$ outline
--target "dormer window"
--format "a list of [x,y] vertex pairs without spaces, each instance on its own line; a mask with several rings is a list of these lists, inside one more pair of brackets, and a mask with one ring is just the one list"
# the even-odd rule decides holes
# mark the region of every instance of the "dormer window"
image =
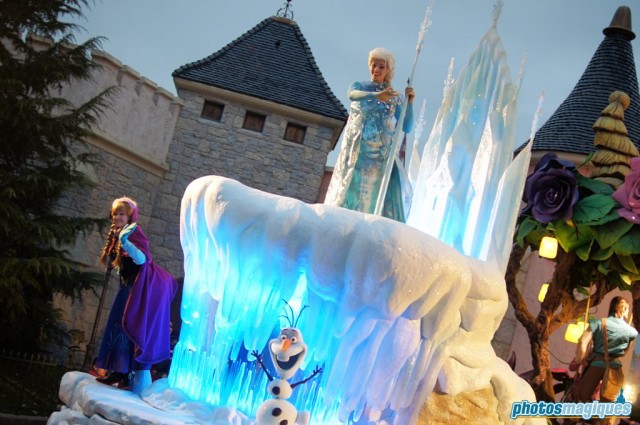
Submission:
[[265,115],[247,111],[244,118],[243,127],[245,129],[261,133],[263,130],[266,117]]
[[211,101],[205,100],[203,108],[201,115],[202,118],[218,122],[222,121],[221,120],[224,108],[223,104]]
[[288,123],[285,132],[283,139],[288,141],[299,144],[303,143],[306,132],[306,127],[296,124]]

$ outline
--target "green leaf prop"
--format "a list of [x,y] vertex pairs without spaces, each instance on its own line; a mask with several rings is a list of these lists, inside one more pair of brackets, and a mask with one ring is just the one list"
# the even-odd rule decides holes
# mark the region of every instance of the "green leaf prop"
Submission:
[[540,227],[538,227],[531,232],[527,235],[526,239],[528,243],[535,247],[539,247],[541,242],[542,237],[543,237],[548,233]]
[[603,261],[609,259],[614,253],[614,247],[608,247],[610,248],[602,249],[598,250],[598,251],[591,255],[590,259],[596,261]]
[[539,223],[530,217],[526,217],[519,226],[516,238],[517,243],[521,246],[524,246],[524,240],[535,228],[539,227]]
[[[624,290],[631,290],[631,285],[627,282],[625,280],[620,273],[612,273],[611,274],[607,276],[607,280],[611,283],[615,284],[619,289]],[[633,280],[633,277],[627,275],[627,279],[628,278]]]
[[611,270],[609,267],[608,262],[603,262],[599,263],[597,268],[600,273],[605,276],[609,275],[608,274]]
[[631,255],[636,254],[640,254],[640,228],[635,225],[632,229],[618,240],[613,247],[616,254],[620,256]]
[[605,225],[595,226],[592,227],[593,235],[601,248],[607,248],[613,246],[617,242],[633,227],[633,223],[623,219],[610,222]]
[[614,199],[607,195],[595,194],[579,200],[575,205],[572,220],[576,223],[590,223],[601,219],[606,216],[614,207],[618,205]]
[[618,213],[618,208],[613,208],[608,214],[603,217],[599,219],[589,223],[592,226],[596,226],[605,224],[620,219],[620,217]]
[[638,274],[638,271],[634,261],[632,257],[630,256],[625,256],[617,255],[619,261],[622,267],[627,271],[633,274]]
[[584,287],[580,286],[579,285],[576,289],[576,291],[583,295],[588,296],[590,295],[588,289]]
[[593,244],[593,240],[592,239],[591,243],[576,248],[575,252],[579,259],[586,262],[589,259],[590,255],[591,248]]
[[595,194],[607,195],[609,196],[613,194],[614,190],[610,185],[599,180],[590,178],[577,174],[577,182],[578,186],[585,188]]
[[594,237],[590,226],[582,225],[576,225],[572,226],[561,220],[559,220],[549,224],[547,228],[554,230],[557,240],[566,252],[570,252],[575,250],[579,247],[587,245],[590,245]]

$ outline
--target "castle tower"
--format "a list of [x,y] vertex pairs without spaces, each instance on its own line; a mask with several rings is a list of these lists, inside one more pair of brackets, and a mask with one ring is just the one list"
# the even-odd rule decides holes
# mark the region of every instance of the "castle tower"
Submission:
[[300,29],[287,9],[286,14],[267,18],[239,37],[211,55],[180,67],[173,74],[178,95],[185,102],[177,121],[168,159],[170,169],[160,187],[153,209],[153,217],[148,232],[158,250],[160,261],[177,276],[181,276],[182,260],[179,230],[180,201],[188,184],[197,178],[208,175],[219,175],[235,179],[248,186],[272,193],[311,202],[318,198],[328,154],[335,147],[348,115],[345,108],[329,88]]
[[625,121],[630,139],[640,148],[640,98],[636,68],[631,42],[635,37],[631,24],[631,10],[624,5],[617,9],[608,27],[603,30],[605,37],[597,49],[583,74],[573,90],[535,135],[532,151],[532,163],[551,150],[568,159],[573,159],[579,164],[583,157],[595,151],[593,123],[598,119],[601,111],[607,107],[611,93],[615,91],[621,91],[629,95],[631,101],[629,106],[625,111]]

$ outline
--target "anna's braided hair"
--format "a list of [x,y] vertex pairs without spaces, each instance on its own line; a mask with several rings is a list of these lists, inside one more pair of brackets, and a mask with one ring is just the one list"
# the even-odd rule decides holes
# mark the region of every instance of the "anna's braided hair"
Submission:
[[[100,263],[109,267],[119,267],[121,264],[121,244],[118,237],[118,232],[112,220],[107,237],[106,242],[102,250],[100,258]],[[115,199],[113,203],[109,216],[113,219],[114,213],[121,209],[124,210],[129,218],[129,224],[138,220],[138,208],[136,202],[127,197]],[[112,257],[113,259],[109,265],[108,262]]]
[[[120,264],[120,245],[114,223],[112,223],[109,229],[108,235],[100,257],[100,263],[108,267],[109,268],[114,267],[118,267]],[[113,261],[111,263],[107,264],[112,257]],[[113,257],[112,254],[116,254]]]

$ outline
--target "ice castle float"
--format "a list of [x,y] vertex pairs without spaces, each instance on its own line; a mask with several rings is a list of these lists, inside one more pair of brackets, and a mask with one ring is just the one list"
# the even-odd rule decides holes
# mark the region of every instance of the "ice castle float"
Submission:
[[[498,1],[493,24],[446,95],[422,155],[414,202],[408,224],[327,205],[313,205],[251,189],[233,180],[211,175],[191,182],[183,196],[181,212],[181,239],[185,260],[181,333],[165,388],[152,387],[142,398],[166,412],[168,424],[198,402],[197,413],[181,423],[252,424],[259,404],[271,397],[267,391],[268,379],[250,354],[254,350],[266,356],[267,343],[286,325],[282,319],[285,301],[294,308],[309,351],[295,380],[300,381],[319,365],[324,372],[295,390],[290,400],[297,408],[311,413],[311,424],[414,424],[426,400],[434,392],[452,395],[491,387],[498,402],[496,415],[502,423],[546,423],[542,418],[510,418],[511,404],[523,400],[536,401],[532,390],[495,353],[490,343],[508,307],[504,276],[530,154],[527,148],[513,161],[515,113],[518,84],[513,84],[496,25],[502,3]],[[82,391],[96,390],[85,377],[68,376],[67,406],[83,398]],[[102,403],[102,415],[116,422],[106,407],[117,403]],[[169,391],[171,402],[158,402]],[[204,415],[202,406],[216,407]]]
[[499,400],[499,418],[508,423],[511,402],[534,398],[532,391],[496,356],[490,342],[507,308],[504,275],[529,158],[528,148],[513,162],[515,113],[518,86],[512,83],[496,24],[501,4],[497,5],[493,24],[446,96],[424,153],[416,187],[417,198],[408,225],[327,205],[312,205],[250,189],[234,181],[214,176],[200,178],[189,185],[182,202],[181,233],[186,270],[180,342],[176,348],[168,385],[181,389],[191,398],[222,406],[232,405],[251,416],[266,397],[267,379],[248,354],[255,350],[264,354],[267,343],[282,327],[283,300],[296,307],[311,306],[301,314],[299,326],[309,350],[298,379],[320,364],[325,370],[318,378],[296,389],[291,400],[301,410],[310,411],[313,424],[362,423],[415,424],[422,404],[434,390],[453,395],[492,386]]

